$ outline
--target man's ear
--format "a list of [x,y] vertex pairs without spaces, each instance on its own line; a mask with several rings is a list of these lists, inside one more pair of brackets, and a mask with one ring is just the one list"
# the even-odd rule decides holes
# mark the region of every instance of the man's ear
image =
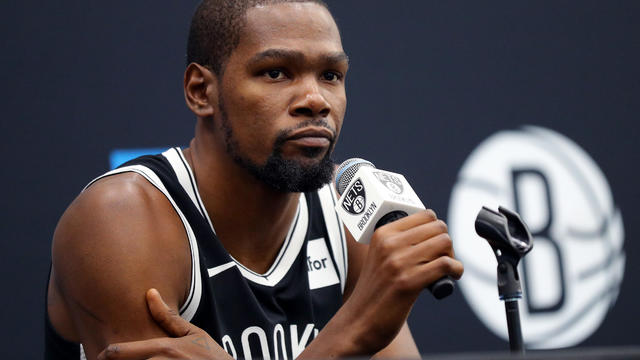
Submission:
[[200,118],[204,118],[213,116],[218,105],[218,80],[216,75],[206,67],[196,63],[190,63],[186,69],[184,75],[184,93],[187,106]]

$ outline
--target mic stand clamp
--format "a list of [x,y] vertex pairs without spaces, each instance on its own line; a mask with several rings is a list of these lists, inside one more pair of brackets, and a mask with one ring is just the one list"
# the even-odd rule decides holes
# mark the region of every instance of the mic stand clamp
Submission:
[[475,223],[475,227],[477,234],[485,239],[492,248],[498,262],[497,271],[497,281],[500,300],[504,301],[507,321],[510,349],[512,353],[524,353],[524,349],[518,305],[518,300],[522,298],[522,290],[517,267],[519,262],[533,247],[532,237],[527,227],[518,214],[499,206],[499,212],[483,207],[478,214]]

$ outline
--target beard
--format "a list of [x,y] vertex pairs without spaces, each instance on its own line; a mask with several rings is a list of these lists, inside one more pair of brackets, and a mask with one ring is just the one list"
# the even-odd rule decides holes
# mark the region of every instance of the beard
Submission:
[[[260,181],[280,192],[307,192],[317,190],[332,180],[334,169],[334,161],[330,158],[335,144],[336,136],[332,139],[329,148],[320,161],[311,161],[307,164],[294,160],[283,158],[282,153],[283,146],[292,131],[309,125],[322,126],[330,130],[335,134],[334,130],[329,127],[324,119],[320,120],[313,119],[300,123],[296,127],[280,131],[274,143],[271,153],[263,165],[257,164],[242,153],[236,140],[221,99],[220,98],[221,122],[225,139],[226,150],[236,164],[245,169]],[[303,155],[310,160],[314,159],[323,149],[319,148],[306,148]]]

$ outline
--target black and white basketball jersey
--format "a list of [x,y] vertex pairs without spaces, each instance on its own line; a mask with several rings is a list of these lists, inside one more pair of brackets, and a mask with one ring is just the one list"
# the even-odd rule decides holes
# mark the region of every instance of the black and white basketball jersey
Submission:
[[[264,274],[255,273],[234,259],[224,248],[216,236],[214,219],[210,219],[204,207],[192,172],[179,148],[172,148],[160,155],[139,157],[92,181],[89,185],[101,178],[125,172],[134,172],[140,174],[167,197],[184,225],[192,256],[191,283],[188,297],[180,310],[181,316],[204,330],[234,358],[293,359],[299,355],[337,311],[341,305],[347,273],[347,253],[343,227],[334,210],[336,196],[333,187],[328,185],[316,191],[301,194],[297,211],[281,249],[270,269]],[[70,359],[63,356],[64,350],[74,352],[77,359],[83,356],[80,345],[66,342],[56,334],[46,317],[46,353],[48,359]]]

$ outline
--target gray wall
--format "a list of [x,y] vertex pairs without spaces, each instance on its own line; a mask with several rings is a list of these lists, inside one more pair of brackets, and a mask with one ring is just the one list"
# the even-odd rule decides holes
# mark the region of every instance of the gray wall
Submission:
[[[445,218],[452,189],[464,160],[483,139],[498,131],[532,123],[564,134],[585,149],[606,175],[624,220],[626,264],[620,295],[597,331],[579,345],[587,347],[638,344],[640,291],[635,286],[635,276],[640,275],[638,210],[639,152],[637,148],[640,106],[640,1],[406,1],[329,1],[342,31],[344,45],[352,61],[347,83],[349,106],[336,159],[358,156],[370,159],[380,167],[406,174],[425,203]],[[43,297],[50,258],[50,240],[58,217],[87,181],[108,169],[108,155],[113,148],[161,147],[186,144],[192,135],[195,120],[184,104],[181,85],[186,34],[195,1],[152,2],[148,1],[5,1],[0,4],[0,75],[4,82],[0,99],[3,203],[0,226],[1,266],[4,282],[0,308],[3,321],[1,358],[39,358],[42,348]],[[427,294],[420,297],[409,321],[422,353],[503,350],[508,345],[482,325],[459,291],[453,297],[438,303]]]

